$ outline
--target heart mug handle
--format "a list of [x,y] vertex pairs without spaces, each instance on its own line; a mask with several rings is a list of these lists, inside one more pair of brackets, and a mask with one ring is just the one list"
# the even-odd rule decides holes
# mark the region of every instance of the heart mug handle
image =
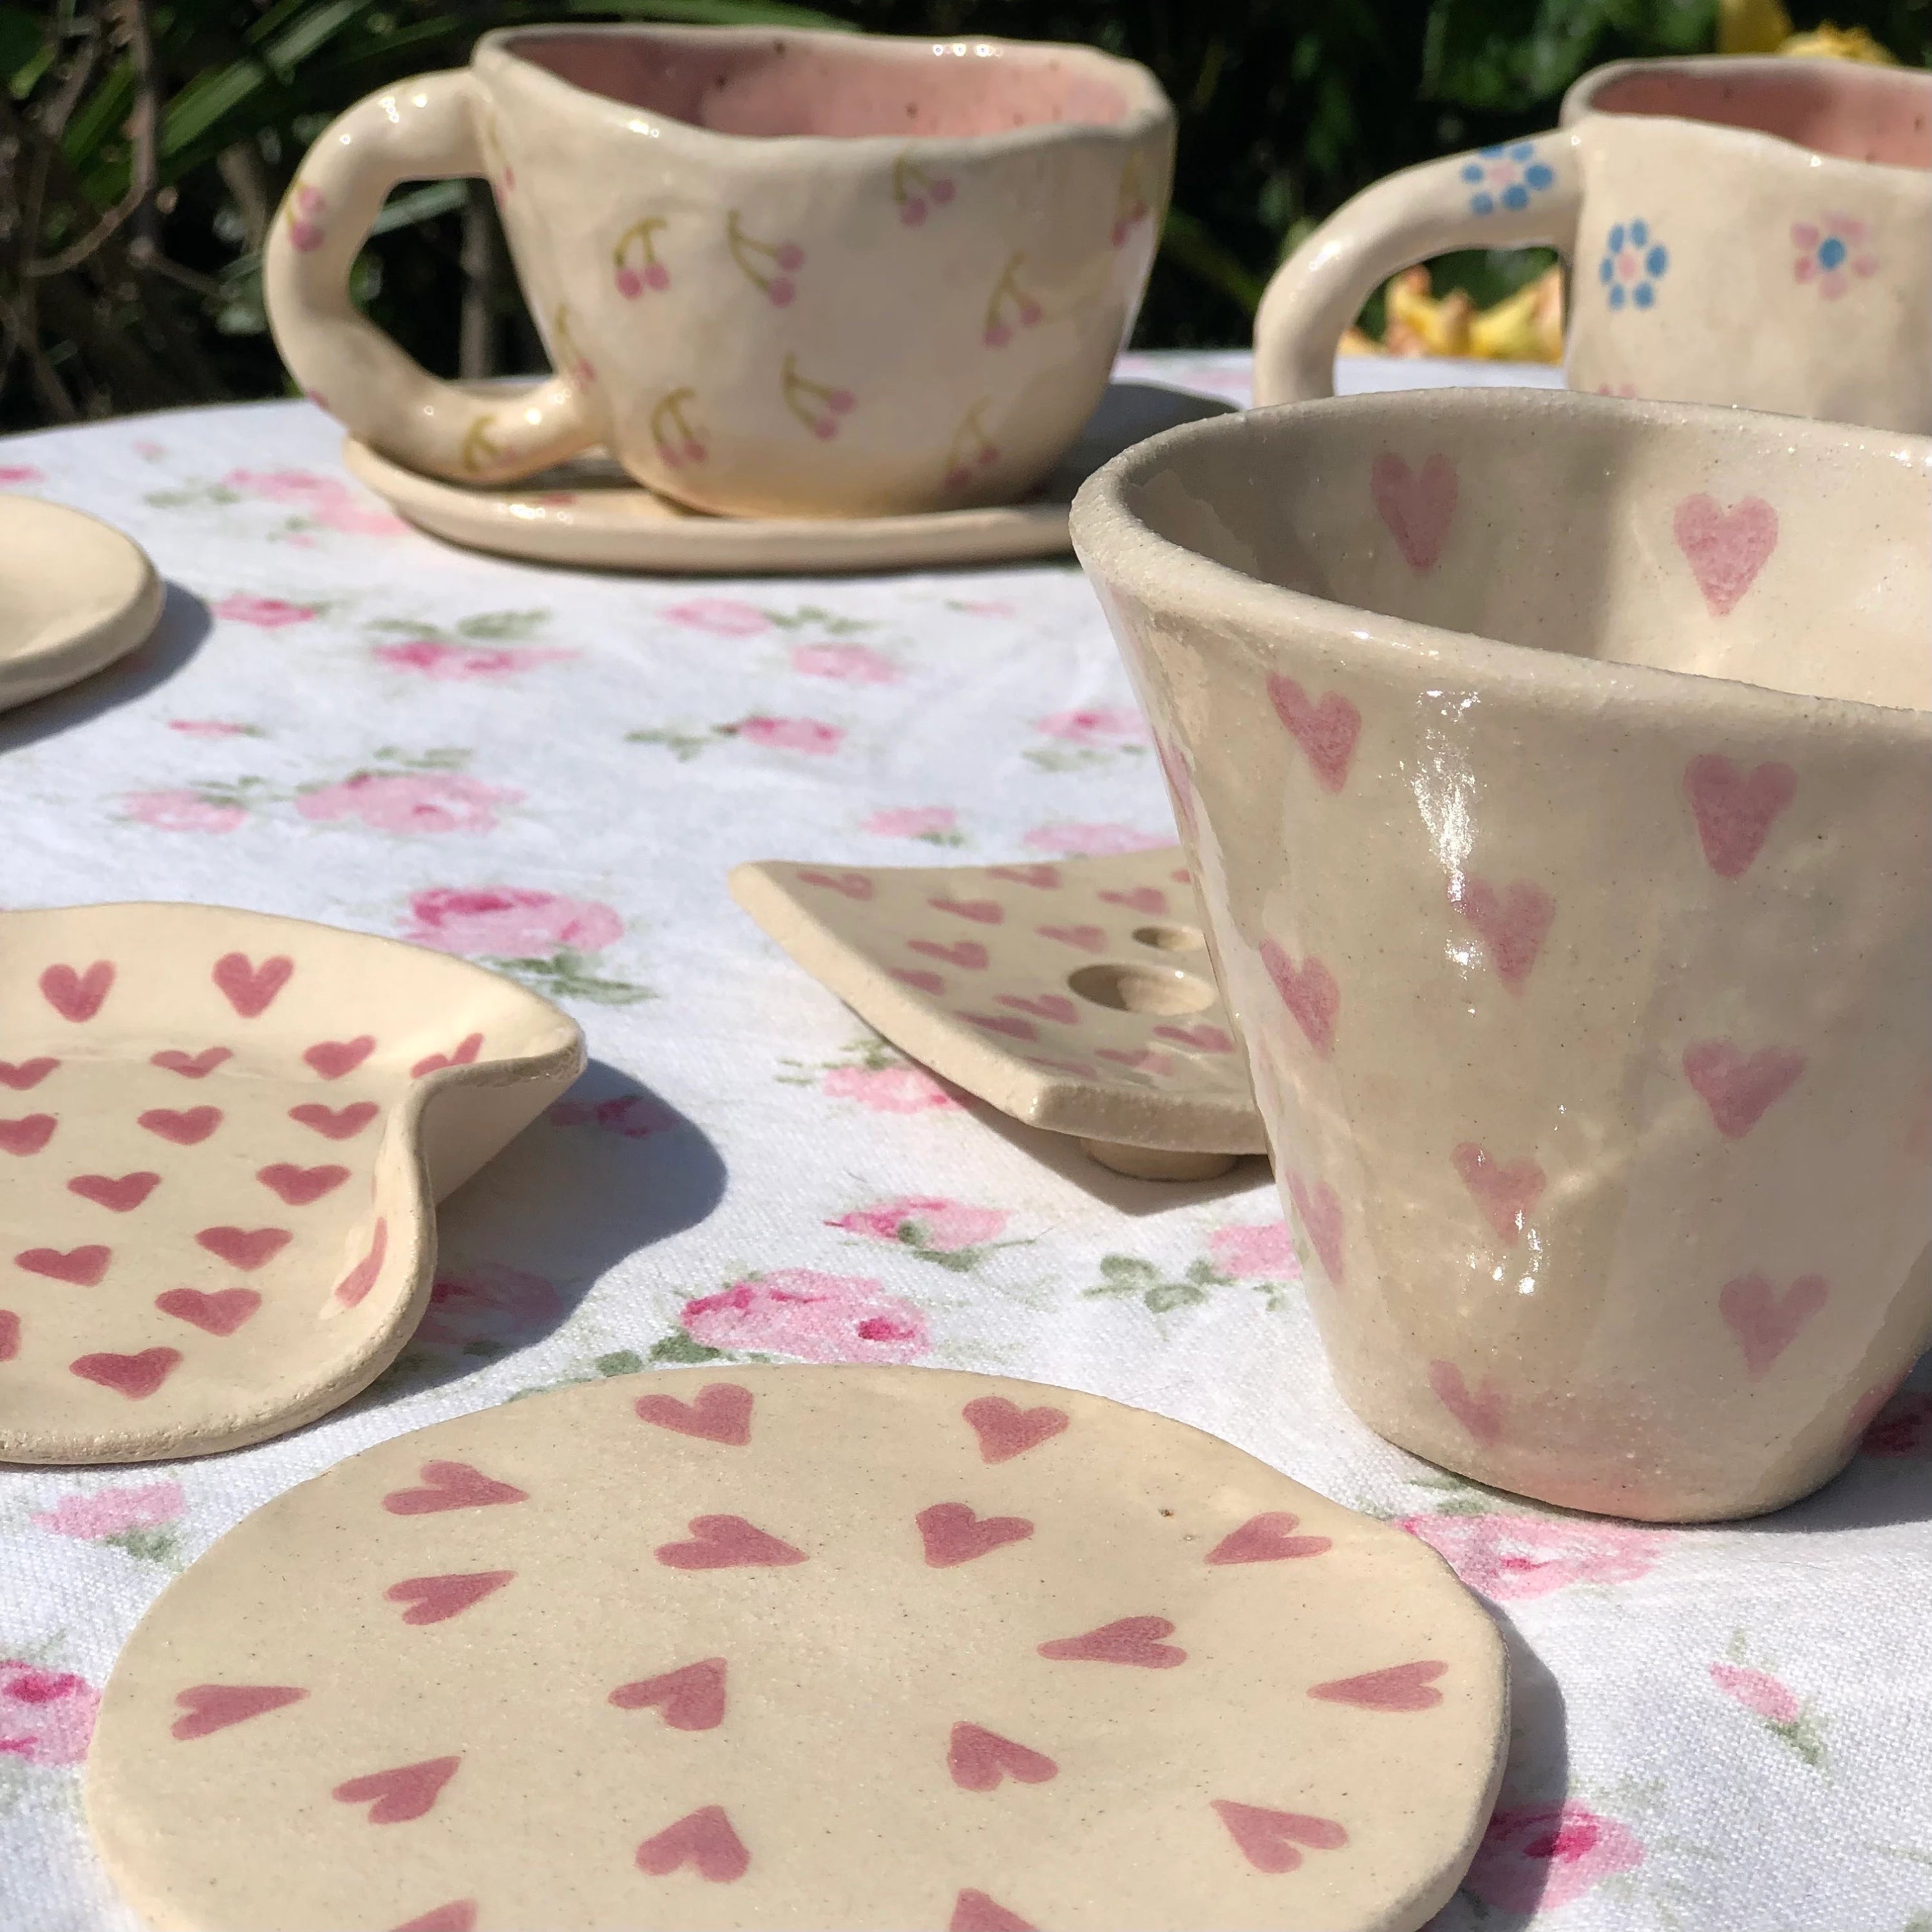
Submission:
[[1582,192],[1576,134],[1564,130],[1414,166],[1386,178],[1353,197],[1312,234],[1277,270],[1265,290],[1256,316],[1253,396],[1258,406],[1331,396],[1334,358],[1341,338],[1376,286],[1409,265],[1453,250],[1545,244],[1573,254]]
[[305,392],[364,441],[418,471],[470,483],[500,483],[530,476],[598,441],[579,382],[566,373],[510,400],[491,398],[433,377],[358,313],[349,296],[350,272],[389,190],[400,182],[488,175],[476,119],[479,104],[471,74],[460,69],[419,76],[359,102],[338,118],[313,144],[278,210],[265,249],[265,303],[277,349]]

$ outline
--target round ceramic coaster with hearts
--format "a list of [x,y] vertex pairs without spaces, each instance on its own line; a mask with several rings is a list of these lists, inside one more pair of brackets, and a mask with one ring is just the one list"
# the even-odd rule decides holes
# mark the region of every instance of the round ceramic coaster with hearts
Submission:
[[261,1439],[314,1418],[364,1388],[394,1356],[427,1305],[436,1246],[431,1198],[452,1189],[566,1088],[583,1063],[580,1036],[549,1004],[496,975],[427,950],[297,921],[205,906],[134,904],[0,914],[0,1462],[103,1462],[203,1453]]
[[394,1438],[275,1500],[230,1532],[158,1600],[130,1640],[107,1688],[88,1764],[88,1808],[95,1838],[127,1898],[155,1924],[199,1932],[572,1932],[572,1928],[1415,1928],[1449,1898],[1488,1819],[1507,1726],[1504,1658],[1490,1620],[1424,1544],[1327,1501],[1220,1441],[1156,1416],[1040,1385],[915,1369],[784,1367],[673,1371],[572,1387]]

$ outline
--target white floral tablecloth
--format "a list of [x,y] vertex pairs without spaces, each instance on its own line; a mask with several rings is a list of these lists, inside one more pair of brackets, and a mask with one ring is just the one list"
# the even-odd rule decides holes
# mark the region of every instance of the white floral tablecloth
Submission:
[[[469,555],[413,533],[344,477],[335,427],[305,404],[274,404],[128,420],[0,442],[0,482],[96,512],[142,542],[172,586],[162,631],[133,661],[0,722],[7,904],[163,897],[227,902],[401,936],[493,963],[561,1000],[586,1026],[595,1063],[578,1089],[443,1208],[441,1280],[430,1316],[397,1367],[346,1409],[285,1440],[183,1466],[0,1472],[0,1926],[15,1932],[131,1928],[87,1846],[79,1777],[98,1690],[145,1605],[219,1534],[267,1498],[378,1439],[560,1382],[740,1352],[992,1370],[1096,1391],[1214,1430],[1328,1494],[1426,1538],[1495,1610],[1516,1663],[1516,1730],[1501,1808],[1444,1928],[1738,1932],[1927,1932],[1932,1919],[1932,1404],[1925,1366],[1873,1426],[1853,1471],[1820,1497],[1753,1526],[1673,1532],[1558,1516],[1442,1475],[1373,1438],[1332,1392],[1263,1165],[1202,1186],[1132,1183],[944,1091],[795,968],[729,902],[728,868],[761,856],[883,864],[1120,852],[1173,837],[1160,778],[1096,603],[1074,566],[728,584],[568,573]],[[1244,357],[1135,358],[1132,373],[1244,399]],[[1372,363],[1346,370],[1352,386],[1454,379],[1444,368]]]

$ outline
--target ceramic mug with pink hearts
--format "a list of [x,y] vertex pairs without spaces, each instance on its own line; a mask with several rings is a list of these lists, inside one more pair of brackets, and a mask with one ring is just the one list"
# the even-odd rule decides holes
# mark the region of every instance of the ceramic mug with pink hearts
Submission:
[[1932,426],[1932,74],[1820,59],[1702,57],[1618,62],[1583,76],[1565,97],[1560,130],[1403,170],[1364,190],[1319,228],[1276,272],[1256,319],[1255,396],[1264,404],[1331,394],[1336,344],[1370,293],[1396,270],[1449,250],[1550,244],[1572,260],[1566,360],[1570,388],[1629,397],[1724,403],[1927,434]]
[[1098,472],[1076,502],[1072,531],[1155,727],[1226,1000],[1242,1030],[1281,1188],[1304,1239],[1304,1278],[1342,1393],[1378,1432],[1449,1468],[1562,1505],[1654,1520],[1715,1519],[1774,1509],[1829,1478],[1932,1334],[1932,440],[1718,410],[1538,392],[1462,390],[1328,400],[1191,426],[1148,440]]

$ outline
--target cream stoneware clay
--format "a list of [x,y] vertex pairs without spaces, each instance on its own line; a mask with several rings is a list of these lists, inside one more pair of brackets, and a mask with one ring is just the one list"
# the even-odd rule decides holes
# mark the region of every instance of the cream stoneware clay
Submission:
[[1745,413],[1546,392],[1463,391],[1333,400],[1178,429],[1119,458],[1076,501],[1073,532],[1156,731],[1226,1003],[1240,1031],[1337,1384],[1358,1414],[1392,1441],[1480,1480],[1572,1508],[1659,1520],[1724,1518],[1777,1508],[1835,1474],[1932,1330],[1932,440]]
[[1410,263],[1451,250],[1552,244],[1571,260],[1566,371],[1570,388],[1629,397],[1726,404],[1926,434],[1932,422],[1932,74],[1831,60],[1705,57],[1619,62],[1584,76],[1565,97],[1560,130],[1402,170],[1364,190],[1323,224],[1276,274],[1256,319],[1255,398],[1264,405],[1331,394],[1336,343],[1372,289]]
[[1422,1542],[1330,1502],[1226,1443],[1160,1417],[1041,1384],[930,1370],[718,1365],[574,1385],[396,1438],[277,1498],[234,1528],[160,1597],[130,1640],[106,1691],[88,1764],[87,1813],[104,1858],[131,1905],[167,1932],[1413,1932],[1450,1899],[1489,1821],[1508,1733],[1506,1658],[1491,1619]]
[[[1146,70],[1084,48],[985,40],[949,42],[763,29],[548,26],[485,34],[466,69],[411,79],[356,105],[322,133],[296,172],[266,250],[266,301],[278,349],[304,388],[366,442],[415,470],[472,484],[514,481],[601,442],[648,489],[697,509],[758,516],[866,517],[1013,502],[1043,482],[1098,404],[1138,302],[1164,215],[1173,159],[1173,110]],[[388,190],[401,179],[480,176],[494,192],[515,268],[556,374],[534,392],[490,394],[436,382],[358,316],[347,295],[348,272]]]
[[459,1186],[570,1084],[584,1063],[577,1027],[547,1002],[491,973],[424,949],[284,918],[208,906],[134,904],[0,913],[0,1006],[8,1058],[0,1060],[0,1462],[92,1463],[172,1457],[231,1448],[286,1432],[347,1401],[392,1360],[428,1304],[436,1249],[434,1201]]

